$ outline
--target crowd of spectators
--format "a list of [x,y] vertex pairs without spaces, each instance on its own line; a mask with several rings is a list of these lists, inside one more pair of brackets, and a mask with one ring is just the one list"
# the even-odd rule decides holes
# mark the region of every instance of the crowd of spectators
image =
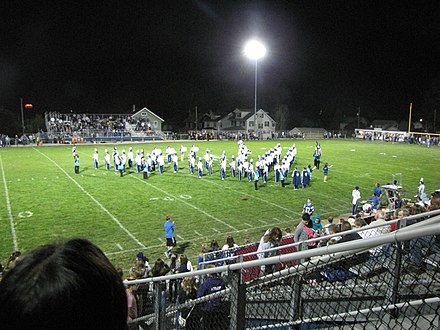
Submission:
[[440,142],[438,136],[432,136],[428,134],[425,135],[421,134],[416,135],[414,134],[409,134],[405,132],[378,131],[365,130],[365,131],[361,130],[357,132],[356,137],[364,140],[390,142],[394,143],[401,142],[412,144],[424,144],[429,147],[434,146],[438,146]]
[[58,112],[49,112],[45,114],[48,126],[48,131],[56,133],[67,133],[72,134],[76,132],[87,134],[93,131],[101,131],[107,135],[111,133],[125,131],[126,123],[130,121],[130,115],[117,115],[95,114],[80,114],[72,113],[62,114]]

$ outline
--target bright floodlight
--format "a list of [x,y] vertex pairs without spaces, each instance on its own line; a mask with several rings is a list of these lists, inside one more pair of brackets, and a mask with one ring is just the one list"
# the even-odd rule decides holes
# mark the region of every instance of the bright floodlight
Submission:
[[244,48],[245,55],[251,59],[253,59],[257,60],[263,57],[266,53],[266,49],[264,45],[259,42],[255,40],[251,40],[253,41],[249,41],[245,46],[245,50]]

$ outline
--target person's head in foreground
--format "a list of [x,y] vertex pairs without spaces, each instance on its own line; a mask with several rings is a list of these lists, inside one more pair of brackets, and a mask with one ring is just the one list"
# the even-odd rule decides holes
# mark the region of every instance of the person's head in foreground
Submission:
[[127,297],[121,278],[115,268],[101,250],[88,240],[82,239],[72,239],[67,242],[41,246],[32,251],[17,262],[14,268],[7,272],[0,283],[0,323],[2,329],[127,329]]

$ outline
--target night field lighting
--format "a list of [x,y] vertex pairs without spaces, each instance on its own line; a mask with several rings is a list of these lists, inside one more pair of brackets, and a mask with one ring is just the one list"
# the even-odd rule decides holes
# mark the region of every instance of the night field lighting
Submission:
[[258,70],[258,60],[263,57],[264,57],[266,53],[266,49],[264,45],[258,41],[252,40],[245,45],[244,52],[247,57],[255,61],[255,74],[254,107],[254,132],[255,136],[258,136],[257,131],[258,127],[257,118],[257,92]]

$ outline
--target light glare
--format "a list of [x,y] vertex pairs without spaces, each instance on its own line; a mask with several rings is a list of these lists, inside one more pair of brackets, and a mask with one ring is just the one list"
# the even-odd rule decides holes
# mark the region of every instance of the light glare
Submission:
[[255,40],[252,40],[247,43],[244,50],[245,54],[248,58],[257,60],[261,58],[266,54],[266,50],[265,46],[261,43]]

